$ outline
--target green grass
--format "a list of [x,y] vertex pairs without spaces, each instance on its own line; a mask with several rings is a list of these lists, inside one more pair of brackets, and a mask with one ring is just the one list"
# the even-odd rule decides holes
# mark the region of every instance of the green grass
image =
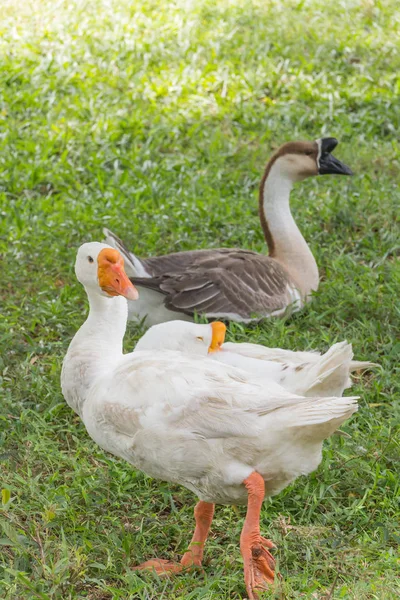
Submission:
[[[1,350],[1,534],[0,597],[6,600],[238,599],[245,595],[238,544],[243,512],[219,506],[206,553],[205,570],[164,581],[134,573],[130,566],[155,555],[176,559],[185,549],[193,528],[192,509],[196,499],[188,491],[149,478],[103,452],[88,437],[81,422],[64,403],[59,386],[60,366],[68,344],[86,314],[85,294],[72,273],[76,248],[84,241],[101,240],[102,227],[107,224],[142,255],[209,246],[241,246],[264,252],[265,247],[257,216],[256,190],[263,165],[274,148],[287,140],[333,135],[342,142],[335,153],[355,170],[355,178],[316,178],[296,187],[292,195],[293,212],[317,258],[323,281],[310,306],[289,320],[276,320],[249,327],[231,326],[229,339],[246,340],[296,349],[325,348],[344,337],[353,343],[356,358],[380,362],[382,370],[357,380],[353,392],[360,395],[360,411],[344,428],[350,438],[334,437],[325,444],[324,461],[316,473],[299,480],[263,507],[263,532],[275,540],[282,581],[265,598],[387,600],[399,597],[399,436],[398,330],[400,277],[398,255],[400,89],[399,14],[396,0],[210,1],[36,1],[18,3],[8,0],[0,5],[0,38]],[[126,346],[131,348],[139,333],[131,325]]]

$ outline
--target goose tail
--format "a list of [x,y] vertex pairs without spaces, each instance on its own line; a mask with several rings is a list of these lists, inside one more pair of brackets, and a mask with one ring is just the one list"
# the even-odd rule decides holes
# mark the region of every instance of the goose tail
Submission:
[[303,436],[310,437],[315,441],[322,441],[330,436],[353,414],[358,410],[358,401],[359,397],[340,397],[310,398],[310,402],[304,402],[291,407],[291,418],[295,424],[293,427],[301,429]]
[[351,374],[352,372],[368,370],[381,367],[378,363],[377,363],[366,361],[352,361],[354,360],[350,361],[350,370]]
[[326,353],[322,355],[314,365],[309,369],[307,385],[305,391],[305,395],[310,396],[320,396],[324,397],[331,396],[342,396],[345,389],[351,387],[351,381],[350,376],[353,353],[351,344],[344,341],[333,345]]
[[128,277],[150,277],[150,275],[147,271],[142,261],[129,251],[125,244],[117,235],[107,228],[103,228],[103,233],[105,237],[104,242],[111,246],[120,252],[124,259],[124,266]]

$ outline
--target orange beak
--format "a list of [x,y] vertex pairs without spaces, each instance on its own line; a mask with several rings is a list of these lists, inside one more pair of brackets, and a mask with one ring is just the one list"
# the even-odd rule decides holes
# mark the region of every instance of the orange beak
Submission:
[[126,274],[124,268],[124,261],[122,256],[117,250],[110,248],[106,248],[101,250],[98,256],[98,282],[102,290],[110,296],[116,296],[120,295],[130,300],[137,300],[139,296],[138,292]]
[[221,322],[217,321],[211,323],[212,333],[212,338],[211,343],[208,350],[208,353],[216,352],[220,350],[223,343],[224,343],[226,331],[226,326]]

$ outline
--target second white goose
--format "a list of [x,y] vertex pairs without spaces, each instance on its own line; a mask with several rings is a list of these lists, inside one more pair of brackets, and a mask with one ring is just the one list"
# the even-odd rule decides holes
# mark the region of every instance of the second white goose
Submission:
[[289,392],[304,396],[342,396],[343,392],[352,385],[351,372],[372,368],[378,365],[367,361],[353,361],[352,345],[345,341],[332,345],[326,353],[314,352],[299,352],[276,348],[269,348],[259,344],[225,342],[226,327],[222,322],[216,321],[209,324],[197,324],[178,320],[151,326],[136,344],[135,351],[149,351],[172,350],[182,352],[186,355],[208,356],[214,360],[240,368],[255,377],[268,380],[280,385]]

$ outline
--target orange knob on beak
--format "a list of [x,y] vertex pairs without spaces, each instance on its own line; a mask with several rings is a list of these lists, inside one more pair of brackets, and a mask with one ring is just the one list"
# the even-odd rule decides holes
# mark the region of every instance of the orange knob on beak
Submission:
[[122,256],[117,250],[110,248],[106,248],[101,250],[98,256],[98,279],[99,285],[104,292],[111,296],[121,295],[130,300],[137,300],[139,296],[137,290],[127,276],[124,269],[124,261]]
[[211,343],[208,350],[208,353],[216,352],[220,350],[222,345],[225,341],[226,327],[222,322],[217,321],[211,323],[212,333],[212,338]]

